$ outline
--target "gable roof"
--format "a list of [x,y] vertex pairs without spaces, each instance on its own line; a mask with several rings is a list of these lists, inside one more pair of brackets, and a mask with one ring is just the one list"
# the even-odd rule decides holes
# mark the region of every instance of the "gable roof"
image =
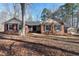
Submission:
[[[18,23],[16,22],[22,23],[22,21],[14,17],[5,22],[3,23]],[[40,25],[42,23],[39,21],[26,21],[25,24],[33,26],[31,25]]]
[[40,25],[42,23],[39,21],[26,21],[26,25]]
[[48,24],[53,24],[51,23],[58,24],[56,23],[64,24],[64,22],[60,20],[56,19],[52,19],[50,18],[44,21],[43,22],[44,25],[45,23]]
[[13,23],[11,22],[16,23],[18,22],[21,23],[22,21],[14,17],[5,22],[3,23]]

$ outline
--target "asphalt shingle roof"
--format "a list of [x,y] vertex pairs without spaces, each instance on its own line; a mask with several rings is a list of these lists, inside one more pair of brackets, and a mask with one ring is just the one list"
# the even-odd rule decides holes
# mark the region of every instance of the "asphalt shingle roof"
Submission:
[[27,21],[26,24],[29,25],[40,25],[42,23],[39,21]]

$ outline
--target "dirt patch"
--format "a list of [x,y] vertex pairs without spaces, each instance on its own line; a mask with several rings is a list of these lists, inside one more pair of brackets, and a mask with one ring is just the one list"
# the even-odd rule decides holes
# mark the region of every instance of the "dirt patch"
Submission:
[[[74,40],[71,40],[60,39],[59,37],[59,39],[53,38],[48,38],[44,36],[44,37],[26,36],[28,37],[26,37],[19,39],[12,39],[8,38],[10,39],[4,38],[0,39],[0,55],[5,56],[6,55],[7,56],[11,56],[9,55],[14,56],[69,56],[72,55],[70,56],[75,55],[79,55],[79,44],[77,43],[76,42],[78,42],[79,40],[76,40],[74,39]],[[11,38],[15,37],[11,35],[12,37]],[[75,40],[75,41],[75,44],[74,41]]]

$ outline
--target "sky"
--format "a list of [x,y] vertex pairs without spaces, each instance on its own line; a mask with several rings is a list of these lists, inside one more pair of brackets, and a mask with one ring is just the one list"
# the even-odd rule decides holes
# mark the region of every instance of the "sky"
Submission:
[[[57,9],[62,5],[65,3],[31,3],[27,8],[28,11],[26,12],[28,12],[32,15],[33,19],[33,20],[37,21],[40,20],[41,13],[44,8],[46,8],[52,10],[52,11]],[[0,11],[5,10],[5,6],[8,6],[5,4],[1,3],[0,6]],[[8,4],[10,9],[12,9],[12,4],[10,4],[12,3]]]
[[29,12],[30,11],[32,15],[34,20],[39,20],[41,15],[42,10],[45,8],[49,9],[53,11],[57,9],[62,5],[65,3],[60,4],[62,3],[34,3],[36,4],[31,4],[29,8]]

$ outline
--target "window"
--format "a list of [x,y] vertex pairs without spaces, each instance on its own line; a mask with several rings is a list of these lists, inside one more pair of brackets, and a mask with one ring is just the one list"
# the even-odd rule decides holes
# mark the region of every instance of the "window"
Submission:
[[13,30],[13,25],[11,24],[9,24],[9,30]]
[[49,25],[45,25],[45,31],[48,32],[51,30],[51,26]]
[[61,30],[61,24],[56,24],[55,26],[55,30],[56,32],[60,32]]

